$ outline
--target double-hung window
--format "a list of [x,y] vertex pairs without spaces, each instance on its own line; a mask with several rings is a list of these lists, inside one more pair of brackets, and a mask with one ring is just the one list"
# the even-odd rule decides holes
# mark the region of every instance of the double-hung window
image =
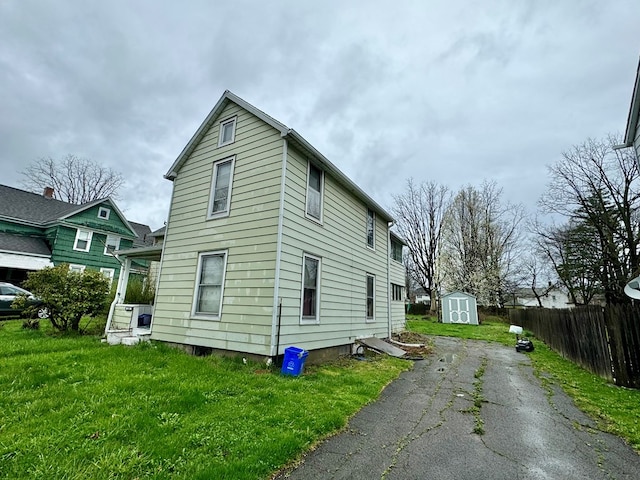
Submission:
[[366,231],[367,242],[367,246],[373,249],[375,246],[375,212],[369,208],[367,208]]
[[106,268],[102,267],[101,269],[100,267],[100,271],[106,279],[108,279],[110,288],[112,285],[115,273],[115,269],[111,268]]
[[319,323],[320,277],[321,260],[317,257],[308,254],[304,254],[303,259],[301,309],[301,323]]
[[192,315],[202,317],[219,319],[221,314],[227,253],[223,251],[211,252],[201,253],[199,257],[196,286],[192,311]]
[[120,239],[119,237],[111,235],[107,235],[105,243],[104,254],[105,255],[113,255],[114,251],[118,250],[119,249]]
[[85,230],[77,229],[73,250],[88,252],[90,250],[90,246],[93,232]]
[[86,267],[85,265],[74,264],[70,264],[69,266],[69,270],[72,272],[81,274],[82,273],[85,271]]
[[232,119],[223,120],[220,124],[219,141],[218,146],[222,146],[233,143],[235,141],[235,137],[236,117],[230,118]]
[[375,276],[367,273],[366,278],[366,322],[373,322],[375,319]]
[[391,241],[391,258],[396,261],[402,263],[403,261],[402,254],[403,248],[401,243],[397,241],[392,238]]
[[320,222],[322,221],[322,200],[323,178],[323,171],[310,162],[309,161],[308,166],[307,195],[306,202],[306,215]]
[[210,198],[209,213],[208,218],[212,218],[223,217],[229,215],[233,176],[235,157],[231,157],[219,161],[214,164],[212,183]]

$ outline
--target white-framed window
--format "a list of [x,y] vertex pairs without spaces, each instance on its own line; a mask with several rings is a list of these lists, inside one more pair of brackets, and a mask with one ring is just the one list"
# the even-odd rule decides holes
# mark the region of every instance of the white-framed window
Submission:
[[396,261],[400,263],[404,262],[403,261],[403,257],[402,255],[403,251],[403,247],[401,243],[397,241],[392,238],[391,241],[391,258]]
[[234,118],[227,119],[220,122],[219,142],[217,146],[222,146],[230,144],[235,141],[235,137],[236,117],[232,117]]
[[371,248],[375,248],[375,212],[371,209],[367,207],[366,230],[366,234],[367,246]]
[[203,317],[209,319],[220,319],[223,297],[224,282],[226,269],[227,251],[213,251],[199,254],[197,273],[196,284],[192,309],[192,316],[197,317]]
[[371,322],[375,321],[375,276],[371,274],[366,274],[366,321]]
[[120,237],[111,235],[107,235],[105,242],[104,255],[113,255],[114,251],[119,249],[120,241]]
[[300,323],[319,323],[320,297],[320,286],[321,264],[321,258],[305,253],[303,256],[301,304],[301,314]]
[[85,265],[74,264],[70,264],[69,266],[69,270],[72,272],[77,273],[82,273],[85,271],[86,267]]
[[90,248],[92,237],[93,232],[87,230],[77,229],[73,250],[88,252]]
[[98,214],[98,218],[100,218],[104,220],[108,220],[110,215],[111,210],[105,207],[99,207]]
[[115,269],[111,268],[100,268],[100,273],[102,273],[104,277],[108,279],[109,281],[109,285],[111,288],[115,274]]
[[404,287],[400,285],[391,283],[392,293],[392,301],[403,301],[404,299]]
[[309,162],[308,163],[307,186],[306,211],[306,215],[322,223],[322,203],[323,193],[324,173],[321,169]]
[[217,218],[229,215],[235,157],[233,156],[214,163],[208,218]]

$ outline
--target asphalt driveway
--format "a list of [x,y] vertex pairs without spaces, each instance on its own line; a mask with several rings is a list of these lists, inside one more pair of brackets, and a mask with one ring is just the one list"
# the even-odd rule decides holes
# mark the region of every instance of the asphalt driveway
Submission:
[[[619,438],[596,430],[593,422],[575,407],[570,399],[559,388],[545,389],[533,374],[528,357],[512,348],[484,342],[437,337],[435,341],[435,354],[426,360],[416,362],[415,369],[404,373],[383,391],[378,401],[366,407],[353,417],[344,432],[327,440],[306,456],[302,464],[293,471],[280,473],[277,479],[435,479],[439,480],[530,479],[640,479],[640,456]],[[473,413],[474,394],[481,387],[484,400],[478,415]]]

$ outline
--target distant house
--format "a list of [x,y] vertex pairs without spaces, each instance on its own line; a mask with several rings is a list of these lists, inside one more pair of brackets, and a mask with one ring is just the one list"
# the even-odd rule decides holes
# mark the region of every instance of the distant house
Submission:
[[538,294],[540,297],[540,304],[533,291],[530,287],[523,287],[515,290],[512,294],[508,295],[505,302],[505,306],[519,308],[539,307],[542,302],[542,308],[572,308],[575,306],[572,302],[568,293],[558,288],[542,289]]
[[165,175],[173,184],[173,195],[162,248],[158,287],[152,312],[151,339],[182,345],[191,351],[223,351],[272,357],[283,354],[285,348],[293,345],[311,351],[310,357],[351,352],[357,338],[389,336],[404,327],[404,272],[402,250],[404,242],[390,231],[393,217],[299,134],[229,91],[225,92]]
[[[67,262],[72,270],[83,271],[87,268],[100,271],[111,280],[118,277],[121,263],[112,255],[115,250],[141,245],[149,241],[146,237],[151,231],[149,226],[128,221],[111,198],[106,198],[80,205],[72,204],[55,199],[53,189],[45,189],[43,195],[36,194],[0,184],[0,280],[19,284],[25,280],[28,272]],[[146,263],[135,264],[141,270],[146,269]]]

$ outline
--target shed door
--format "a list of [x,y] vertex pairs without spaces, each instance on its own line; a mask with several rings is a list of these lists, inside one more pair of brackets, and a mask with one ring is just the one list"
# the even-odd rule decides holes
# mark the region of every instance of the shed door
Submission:
[[449,319],[450,323],[459,323],[470,324],[470,314],[469,299],[465,297],[450,297],[449,300]]

